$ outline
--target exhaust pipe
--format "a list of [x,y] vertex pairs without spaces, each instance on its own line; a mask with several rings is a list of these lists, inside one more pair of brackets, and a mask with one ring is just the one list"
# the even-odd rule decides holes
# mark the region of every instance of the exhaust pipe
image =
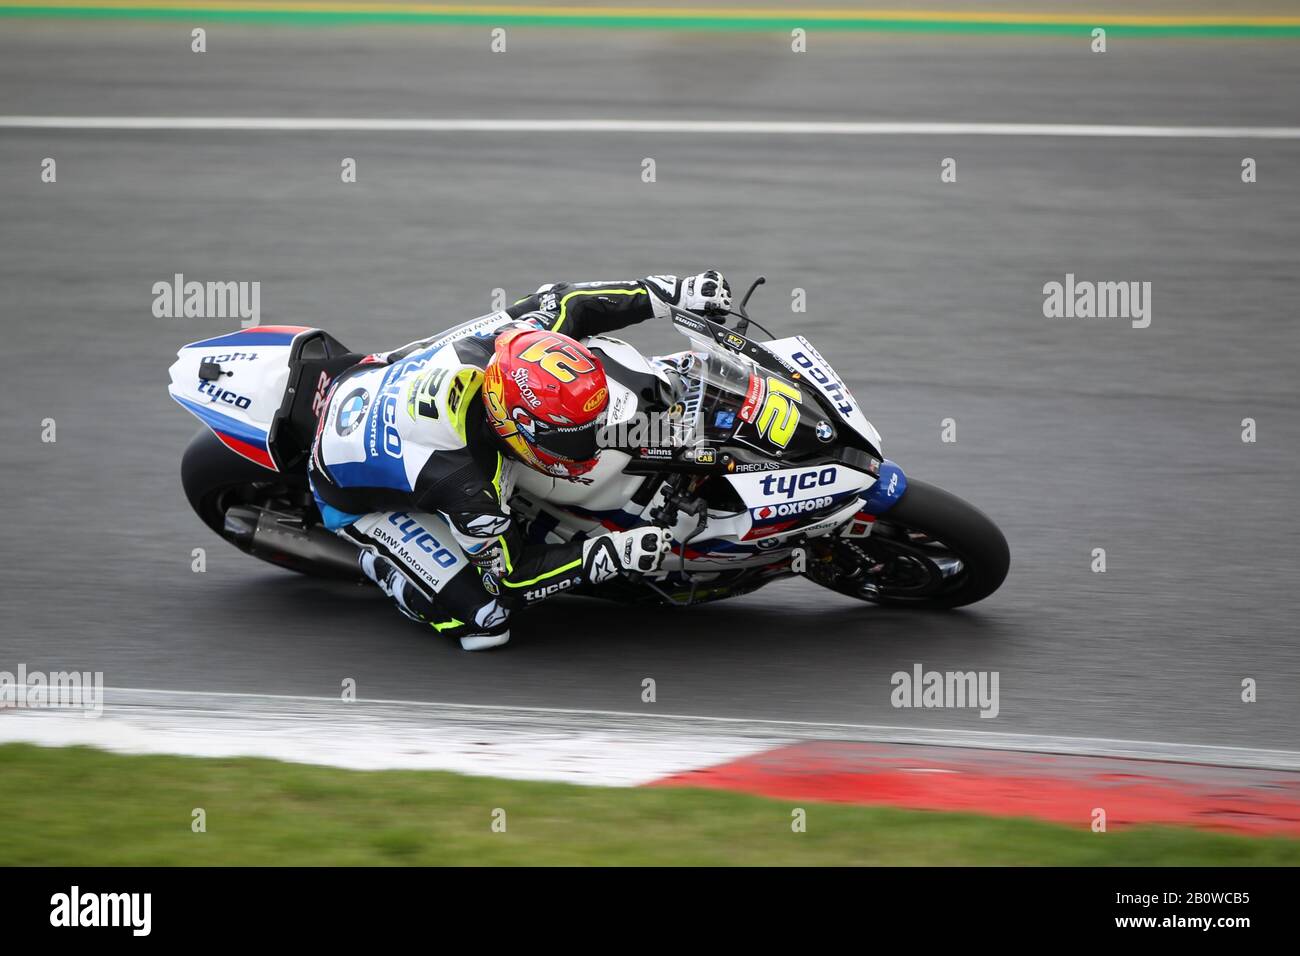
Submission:
[[359,549],[318,526],[304,526],[300,517],[251,506],[239,505],[226,510],[224,521],[224,534],[240,548],[257,557],[276,563],[296,567],[306,563],[312,565],[312,571],[320,576],[353,581],[365,580],[358,567]]

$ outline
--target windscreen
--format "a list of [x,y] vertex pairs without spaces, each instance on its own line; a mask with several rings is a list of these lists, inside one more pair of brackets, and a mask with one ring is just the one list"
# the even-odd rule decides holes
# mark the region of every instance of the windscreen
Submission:
[[698,343],[701,347],[679,354],[679,369],[684,383],[682,444],[695,445],[721,443],[730,438],[741,420],[752,416],[762,388],[761,380],[752,362],[722,348]]

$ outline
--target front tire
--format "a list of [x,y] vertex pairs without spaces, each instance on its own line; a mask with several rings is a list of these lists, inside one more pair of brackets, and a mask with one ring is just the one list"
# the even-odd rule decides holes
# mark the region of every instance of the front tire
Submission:
[[816,550],[807,575],[825,587],[858,599],[884,605],[944,609],[968,605],[986,598],[1001,586],[1009,570],[1010,554],[1005,537],[993,521],[969,503],[933,485],[909,478],[902,500],[875,521],[870,536],[855,539],[827,538]]

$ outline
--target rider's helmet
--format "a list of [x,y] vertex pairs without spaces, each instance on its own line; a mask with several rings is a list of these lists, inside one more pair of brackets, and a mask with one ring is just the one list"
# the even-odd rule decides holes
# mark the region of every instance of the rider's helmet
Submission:
[[594,468],[598,454],[598,433],[605,423],[610,398],[605,373],[596,357],[576,340],[559,333],[528,328],[506,330],[496,340],[494,354],[485,369],[482,392],[489,422],[518,458],[540,472],[562,478],[574,478]]

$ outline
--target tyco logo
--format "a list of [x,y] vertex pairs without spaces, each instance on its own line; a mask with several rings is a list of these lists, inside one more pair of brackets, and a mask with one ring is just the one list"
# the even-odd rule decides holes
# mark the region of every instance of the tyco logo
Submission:
[[795,352],[791,357],[814,381],[820,384],[842,414],[851,414],[855,408],[847,388],[833,373],[825,370],[819,363],[824,361],[816,351],[809,346],[809,350],[814,352],[817,361],[808,357],[804,352]]
[[403,543],[416,547],[423,552],[432,556],[435,562],[442,568],[448,568],[457,564],[457,557],[449,550],[441,545],[437,538],[425,529],[408,514],[400,512],[395,512],[389,516],[388,520],[398,531]]
[[525,600],[530,602],[538,601],[564,590],[568,589],[574,583],[574,579],[566,579],[559,582],[542,587],[531,589],[525,592]]
[[835,483],[837,476],[837,467],[828,466],[819,470],[777,475],[766,475],[760,481],[764,494],[770,496],[780,495],[788,499],[794,498],[797,492],[810,490]]
[[403,446],[402,438],[397,426],[397,418],[398,400],[391,394],[382,394],[377,403],[378,415],[372,418],[370,426],[370,454],[373,458],[378,456],[376,434],[377,426],[382,419],[383,433],[382,439],[384,452],[392,458],[401,458]]
[[219,402],[234,406],[240,409],[248,409],[251,405],[251,399],[217,387],[210,381],[205,380],[200,382],[197,389],[199,393],[209,395],[209,402]]

